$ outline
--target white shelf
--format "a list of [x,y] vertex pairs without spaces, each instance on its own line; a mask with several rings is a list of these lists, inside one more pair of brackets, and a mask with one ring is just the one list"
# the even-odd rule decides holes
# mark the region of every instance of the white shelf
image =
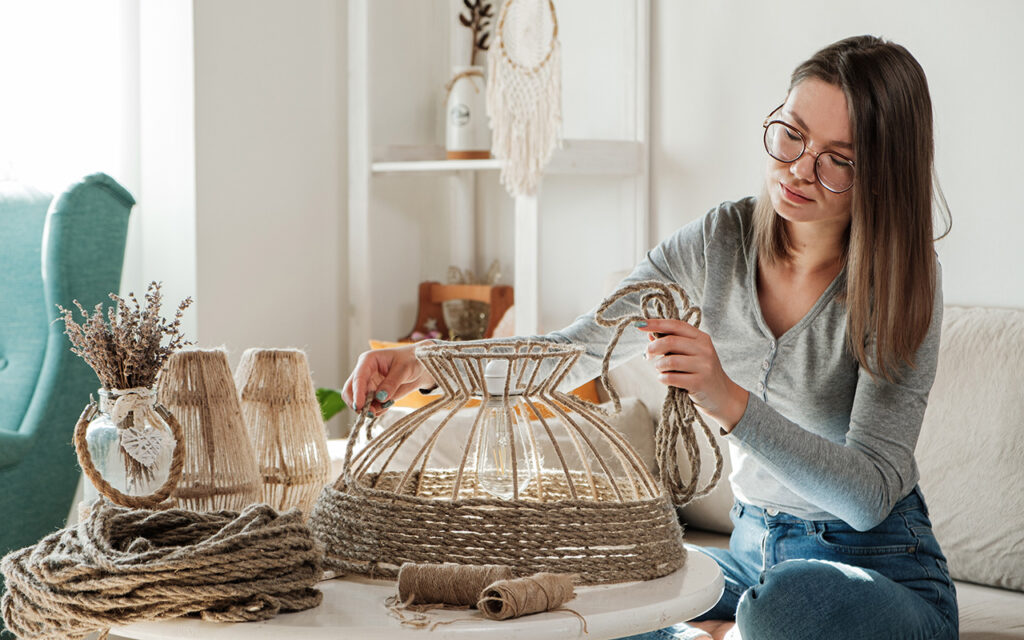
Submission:
[[[643,145],[639,142],[630,140],[565,140],[561,149],[555,151],[549,164],[545,169],[546,174],[611,175],[627,176],[639,174],[642,170]],[[372,169],[373,174],[424,172],[481,171],[501,169],[501,159],[445,160],[445,149],[437,146],[388,146],[375,148],[373,156]]]

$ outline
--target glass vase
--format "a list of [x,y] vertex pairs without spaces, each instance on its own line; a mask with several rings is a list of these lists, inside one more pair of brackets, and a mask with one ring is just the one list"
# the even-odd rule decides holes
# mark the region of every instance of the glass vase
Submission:
[[[175,447],[175,441],[170,427],[161,415],[155,410],[156,394],[152,393],[142,401],[148,410],[133,410],[124,416],[119,426],[112,416],[117,400],[127,394],[118,390],[99,389],[98,410],[87,426],[85,439],[93,465],[106,482],[118,491],[131,496],[144,496],[154,493],[167,481]],[[100,493],[90,480],[83,485],[84,504],[90,504]]]

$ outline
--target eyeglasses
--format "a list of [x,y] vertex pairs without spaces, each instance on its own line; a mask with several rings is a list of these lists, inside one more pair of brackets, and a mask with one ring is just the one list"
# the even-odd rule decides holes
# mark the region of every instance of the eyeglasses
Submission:
[[764,130],[764,145],[767,152],[772,158],[784,163],[793,163],[800,159],[806,151],[815,157],[815,175],[820,184],[833,193],[842,193],[854,187],[855,161],[833,151],[816,152],[808,146],[803,133],[791,125],[781,120],[769,119],[784,106],[781,105],[770,113],[763,124]]

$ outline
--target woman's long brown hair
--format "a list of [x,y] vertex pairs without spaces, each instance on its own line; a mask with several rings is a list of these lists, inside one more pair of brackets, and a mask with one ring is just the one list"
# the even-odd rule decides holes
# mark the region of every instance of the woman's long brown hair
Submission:
[[[904,47],[872,36],[860,36],[840,40],[816,53],[792,72],[790,89],[811,77],[841,87],[847,99],[857,159],[851,218],[845,254],[846,288],[843,297],[847,309],[847,343],[856,360],[872,374],[894,382],[901,365],[914,366],[914,356],[929,329],[935,296],[937,266],[933,246],[933,188],[948,219],[948,210],[934,180],[932,109],[926,77],[920,65]],[[771,262],[789,257],[791,246],[784,224],[764,192],[755,211],[754,231],[759,253]]]

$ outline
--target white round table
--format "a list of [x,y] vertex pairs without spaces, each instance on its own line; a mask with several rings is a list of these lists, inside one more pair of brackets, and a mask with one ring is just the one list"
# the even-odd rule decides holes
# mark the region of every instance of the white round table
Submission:
[[396,590],[396,582],[376,580],[351,575],[319,583],[325,598],[320,606],[306,611],[280,615],[267,621],[235,624],[205,622],[191,618],[139,623],[112,629],[114,634],[138,640],[166,640],[186,638],[201,638],[213,640],[251,640],[293,638],[304,640],[374,639],[467,640],[478,637],[534,640],[572,638],[595,640],[616,638],[653,630],[693,618],[710,609],[720,599],[724,583],[720,567],[708,556],[690,548],[685,566],[675,573],[655,580],[608,585],[576,587],[576,598],[565,605],[585,617],[588,633],[584,635],[582,623],[576,616],[564,611],[547,612],[504,621],[490,621],[475,610],[436,610],[428,613],[432,620],[458,622],[439,626],[431,631],[405,626],[390,614],[384,603]]

